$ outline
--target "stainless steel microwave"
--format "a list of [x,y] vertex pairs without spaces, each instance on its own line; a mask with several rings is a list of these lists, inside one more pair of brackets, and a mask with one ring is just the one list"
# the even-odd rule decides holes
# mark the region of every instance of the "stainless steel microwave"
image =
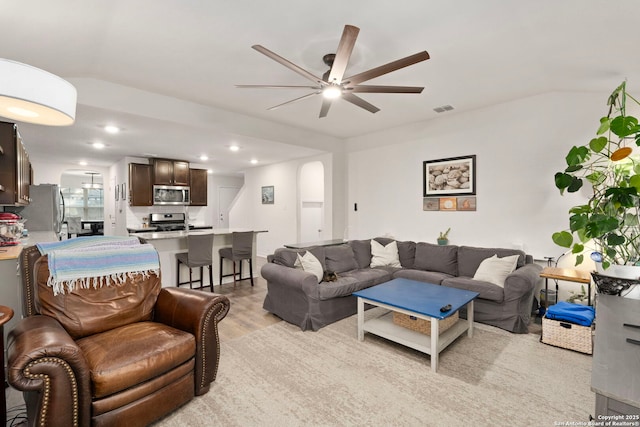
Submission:
[[154,185],[153,188],[153,205],[190,205],[190,187],[186,186],[176,186]]

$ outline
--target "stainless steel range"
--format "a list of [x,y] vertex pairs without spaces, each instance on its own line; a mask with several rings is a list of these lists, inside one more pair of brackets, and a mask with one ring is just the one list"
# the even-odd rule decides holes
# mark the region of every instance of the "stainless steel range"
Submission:
[[[155,227],[157,231],[184,231],[186,228],[185,213],[152,213],[150,217],[150,221],[149,223],[150,227]],[[211,229],[211,226],[198,226],[188,225],[190,230],[199,229]]]
[[150,217],[150,221],[149,225],[152,227],[156,227],[157,231],[180,231],[185,230],[185,213],[152,213]]

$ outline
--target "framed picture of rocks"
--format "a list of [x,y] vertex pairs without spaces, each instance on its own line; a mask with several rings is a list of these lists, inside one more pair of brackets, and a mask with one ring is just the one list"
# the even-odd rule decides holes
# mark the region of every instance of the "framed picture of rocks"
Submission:
[[476,194],[476,155],[464,156],[433,160],[428,160],[423,162],[423,175],[424,179],[423,183],[424,197],[474,195]]

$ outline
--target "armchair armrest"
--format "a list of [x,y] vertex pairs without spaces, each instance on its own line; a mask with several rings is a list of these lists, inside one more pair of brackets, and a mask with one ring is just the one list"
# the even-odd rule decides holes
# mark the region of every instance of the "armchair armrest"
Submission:
[[541,265],[530,263],[532,264],[527,264],[517,269],[506,278],[504,286],[505,300],[515,300],[519,299],[526,294],[534,289],[538,280],[541,280],[539,275],[542,269]]
[[162,323],[194,335],[196,343],[195,378],[195,394],[200,395],[205,393],[209,390],[210,384],[216,378],[219,361],[219,350],[220,346],[217,324],[228,314],[230,303],[227,296],[188,289],[170,288],[163,288],[158,297],[155,308],[154,317],[155,321]]
[[48,316],[37,315],[21,319],[15,328],[9,333],[7,353],[8,381],[13,387],[26,393],[25,399],[36,401],[33,412],[28,414],[31,425],[89,425],[91,396],[90,383],[90,372],[81,350],[58,321]]

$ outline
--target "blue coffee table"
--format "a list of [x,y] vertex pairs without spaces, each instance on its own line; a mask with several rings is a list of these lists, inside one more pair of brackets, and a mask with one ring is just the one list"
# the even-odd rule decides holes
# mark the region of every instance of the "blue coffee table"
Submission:
[[[353,293],[357,297],[358,311],[358,341],[364,341],[364,332],[371,333],[430,355],[431,361],[431,370],[437,373],[439,353],[466,331],[470,338],[473,334],[473,301],[479,294],[474,292],[400,278]],[[431,337],[395,324],[392,311],[402,313],[418,318],[429,320],[431,324]],[[467,320],[461,319],[440,335],[439,331],[439,321],[448,317],[467,305]],[[364,321],[364,307],[365,303],[390,310],[378,317]],[[439,309],[448,304],[452,305],[449,311],[442,313]]]

